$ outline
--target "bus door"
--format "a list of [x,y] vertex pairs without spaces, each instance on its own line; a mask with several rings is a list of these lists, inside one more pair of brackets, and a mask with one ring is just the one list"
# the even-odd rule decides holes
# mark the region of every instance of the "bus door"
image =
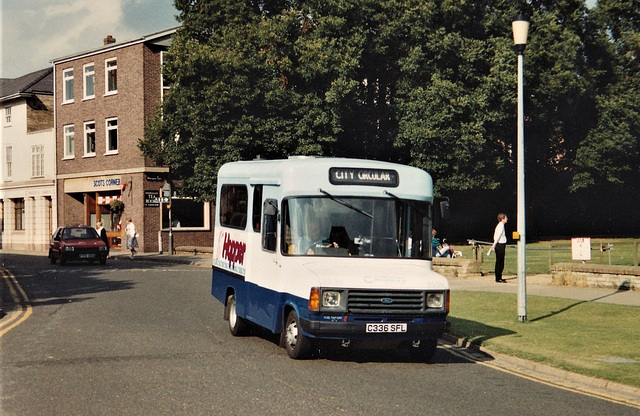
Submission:
[[279,273],[277,259],[277,237],[278,201],[275,197],[277,189],[271,186],[264,186],[262,200],[261,211],[262,211],[260,228],[261,238],[261,246],[256,256],[256,262],[253,275],[251,279],[253,285],[249,285],[247,317],[258,324],[273,331],[277,322],[276,314],[279,309],[277,306],[279,282]]

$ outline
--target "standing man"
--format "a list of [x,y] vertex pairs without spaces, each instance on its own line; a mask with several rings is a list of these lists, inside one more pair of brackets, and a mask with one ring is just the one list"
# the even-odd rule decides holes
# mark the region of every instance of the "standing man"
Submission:
[[498,283],[507,283],[502,277],[504,266],[506,247],[507,239],[505,229],[505,225],[508,219],[505,213],[499,213],[497,216],[498,223],[496,226],[494,231],[493,244],[488,251],[487,255],[490,255],[491,251],[494,250],[496,254],[495,269],[495,281]]
[[98,221],[96,224],[96,230],[98,233],[102,241],[106,244],[107,248],[107,258],[109,258],[109,252],[110,248],[109,241],[107,236],[106,231],[103,227],[103,226],[102,222]]

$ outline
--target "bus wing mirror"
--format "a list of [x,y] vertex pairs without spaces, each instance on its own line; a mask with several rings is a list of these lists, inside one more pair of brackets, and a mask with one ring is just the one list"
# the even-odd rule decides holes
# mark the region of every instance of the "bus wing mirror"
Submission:
[[449,205],[449,201],[448,200],[444,200],[440,202],[440,206],[441,218],[446,219],[448,219],[450,216]]
[[275,200],[270,199],[266,199],[264,203],[263,208],[263,213],[264,215],[275,216],[277,213],[277,206]]

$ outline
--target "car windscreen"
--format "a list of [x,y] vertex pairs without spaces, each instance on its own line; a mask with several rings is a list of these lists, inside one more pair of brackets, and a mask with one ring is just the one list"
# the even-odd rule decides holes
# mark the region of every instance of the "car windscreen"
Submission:
[[62,240],[73,239],[95,239],[99,237],[96,231],[92,228],[68,228],[63,231],[62,236]]

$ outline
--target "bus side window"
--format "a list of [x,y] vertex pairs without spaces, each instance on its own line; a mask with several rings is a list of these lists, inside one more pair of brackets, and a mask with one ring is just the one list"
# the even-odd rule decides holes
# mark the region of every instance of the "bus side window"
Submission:
[[220,212],[220,224],[231,228],[245,229],[247,217],[248,193],[245,185],[222,185],[221,191]]
[[260,227],[262,212],[261,208],[262,206],[262,201],[263,185],[256,185],[254,189],[253,196],[252,219],[252,224],[254,232],[260,232]]
[[266,199],[263,205],[263,224],[262,231],[263,249],[270,251],[276,251],[277,212],[277,200],[273,199]]

